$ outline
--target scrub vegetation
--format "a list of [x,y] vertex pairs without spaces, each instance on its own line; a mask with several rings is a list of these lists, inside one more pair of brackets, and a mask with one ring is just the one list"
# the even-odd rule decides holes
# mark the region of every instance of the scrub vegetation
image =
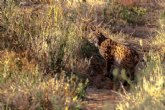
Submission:
[[[128,91],[122,86],[117,90],[110,89],[120,96],[120,101],[115,106],[116,110],[165,110],[165,10],[162,4],[165,4],[162,0],[151,6],[141,4],[140,2],[136,3],[119,2],[119,0],[68,0],[14,0],[1,0],[0,3],[0,109],[5,110],[88,110],[88,99],[86,98],[87,88],[91,88],[99,84],[104,84],[99,87],[105,87],[106,83],[111,79],[105,78],[100,74],[104,74],[105,67],[104,65],[105,61],[101,57],[97,48],[86,39],[91,34],[87,27],[89,24],[102,29],[106,36],[121,44],[129,46],[137,51],[140,57],[140,62],[137,66],[135,71],[137,83],[130,84],[131,86]],[[95,81],[97,75],[102,77],[100,81]],[[102,110],[110,110],[111,106],[107,106]],[[121,86],[113,84],[117,81],[111,83],[115,86]],[[140,1],[143,2],[150,2],[152,1]]]

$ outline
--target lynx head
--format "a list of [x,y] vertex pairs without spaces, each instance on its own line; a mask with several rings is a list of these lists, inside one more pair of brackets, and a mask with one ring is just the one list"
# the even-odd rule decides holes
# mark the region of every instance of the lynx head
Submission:
[[107,39],[103,34],[100,29],[94,26],[91,26],[90,29],[89,42],[95,44],[96,47],[98,47],[102,41],[105,41],[103,40]]
[[84,21],[83,32],[84,30],[85,36],[88,40],[89,42],[95,44],[96,47],[98,47],[102,41],[106,39],[102,32],[102,30],[101,26],[103,22],[102,22],[99,24],[95,23],[95,21],[89,21],[91,20],[87,21]]
[[91,27],[90,28],[90,33],[89,38],[89,42],[95,44],[96,48],[97,47],[99,43],[100,31],[100,30],[96,28],[98,27],[93,26]]

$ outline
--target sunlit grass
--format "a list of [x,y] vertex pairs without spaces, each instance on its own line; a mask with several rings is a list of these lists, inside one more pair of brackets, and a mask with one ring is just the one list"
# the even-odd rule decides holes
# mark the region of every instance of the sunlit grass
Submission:
[[[157,31],[158,35],[151,39],[150,43],[148,45],[152,48],[149,50],[149,53],[145,53],[145,56],[144,56],[146,63],[146,67],[145,67],[141,70],[140,70],[136,73],[138,77],[138,82],[131,90],[131,92],[127,92],[123,95],[121,95],[122,98],[121,103],[117,104],[116,109],[119,110],[164,110],[165,108],[165,85],[164,87],[165,81],[165,67],[164,63],[165,47],[164,48],[165,39],[164,34],[165,36],[164,30],[165,29],[161,28]],[[142,41],[140,43],[141,46],[145,46],[146,44],[144,45]]]
[[[79,80],[75,75],[71,75],[71,77],[70,78],[65,76],[65,71],[61,72],[61,76],[55,76],[55,78],[49,77],[43,77],[41,73],[38,69],[37,65],[33,66],[26,60],[25,59],[27,58],[20,59],[19,63],[17,60],[21,57],[18,57],[13,51],[13,53],[6,51],[2,54],[6,56],[2,58],[1,57],[0,76],[0,100],[1,100],[0,104],[0,108],[4,110],[5,109],[49,109],[63,109],[67,108],[74,109],[78,108],[77,109],[81,107],[81,103],[79,99],[79,96],[83,95],[82,90],[83,92],[83,83],[79,82]],[[30,68],[31,71],[30,71],[26,69],[25,68]],[[24,67],[20,68],[19,66]]]
[[[106,24],[108,20],[113,24],[120,25],[121,22],[125,25],[131,16],[131,21],[136,22],[140,16],[145,14],[147,12],[145,8],[135,8],[133,12],[141,15],[135,19],[130,12],[131,9],[124,7],[125,11],[121,11],[124,9],[119,5],[113,4],[114,0],[110,2],[97,1],[93,0],[87,0],[87,4],[80,1],[68,1],[64,2],[51,0],[39,0],[39,3],[50,5],[37,5],[33,7],[24,7],[19,6],[19,3],[11,2],[14,0],[9,0],[4,8],[0,7],[0,82],[0,109],[20,109],[24,110],[29,109],[36,109],[73,110],[81,109],[82,102],[80,101],[80,97],[84,97],[85,93],[85,88],[88,83],[80,80],[85,80],[80,76],[85,73],[88,66],[88,60],[96,49],[91,46],[84,39],[89,33],[86,34],[82,29],[83,25],[83,20],[88,19],[98,22],[104,21]],[[163,48],[160,50],[155,49],[145,56],[147,56],[147,67],[137,73],[140,75],[139,81],[135,88],[133,88],[132,92],[122,95],[123,99],[121,103],[117,105],[117,109],[124,110],[128,109],[132,110],[151,109],[156,108],[159,110],[164,109],[165,98],[164,100],[165,93],[164,86],[164,66],[162,63],[162,59],[164,56],[165,49]],[[129,40],[138,44],[140,39],[127,36],[122,33],[112,34],[108,33],[110,37],[118,42],[124,43],[124,42]],[[162,27],[162,31],[158,31],[158,35],[151,40],[150,46],[162,47],[165,42],[165,33]],[[123,18],[120,17],[118,13],[122,14]],[[144,46],[140,40],[140,46]],[[154,54],[156,50],[160,53]],[[26,2],[30,0],[22,0]],[[107,32],[110,31],[108,27]]]
[[[0,31],[1,42],[0,49],[1,47],[0,78],[0,109],[24,109],[22,110],[31,109],[49,109],[53,110],[64,109],[66,110],[71,109],[77,109],[81,108],[81,103],[80,98],[84,97],[85,93],[85,86],[87,83],[82,82],[77,76],[72,74],[76,71],[75,69],[76,65],[74,64],[76,60],[78,55],[77,50],[80,46],[81,36],[79,29],[73,21],[71,21],[66,17],[68,13],[64,13],[63,7],[60,2],[49,7],[29,8],[22,8],[17,5],[18,4],[10,3],[4,8],[3,7],[1,11],[0,26],[3,28]],[[66,65],[69,67],[68,71],[63,70]],[[50,76],[52,73],[55,77]],[[43,76],[44,73],[47,76]]]
[[142,70],[138,73],[141,77],[139,78],[138,83],[132,90],[130,93],[126,93],[125,95],[122,95],[123,101],[122,99],[121,103],[117,104],[117,110],[155,110],[161,110],[165,109],[164,103],[165,99],[164,97],[165,95],[165,89],[164,85],[165,83],[164,66],[161,62],[159,54],[152,54],[154,53],[150,54],[151,58],[151,60],[147,62],[147,67]]

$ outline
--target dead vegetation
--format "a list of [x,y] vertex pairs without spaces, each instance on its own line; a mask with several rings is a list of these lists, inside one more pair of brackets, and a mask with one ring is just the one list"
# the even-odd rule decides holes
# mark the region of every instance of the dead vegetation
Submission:
[[[103,77],[105,64],[103,59],[99,56],[98,49],[83,38],[90,33],[84,33],[84,21],[94,21],[94,26],[102,22],[100,26],[108,36],[117,42],[130,46],[135,49],[140,53],[140,57],[145,61],[147,67],[142,66],[138,68],[139,80],[137,86],[133,85],[133,87],[129,92],[122,96],[123,103],[118,104],[117,109],[139,109],[145,108],[149,109],[149,104],[162,109],[164,108],[164,70],[165,50],[164,46],[165,42],[165,37],[164,24],[165,18],[163,5],[158,2],[154,5],[151,3],[131,5],[131,6],[119,4],[114,1],[112,2],[108,2],[88,0],[83,2],[79,1],[74,1],[34,0],[24,0],[20,1],[14,0],[10,0],[0,4],[0,73],[0,109],[48,109],[52,110],[63,109],[67,110],[84,109],[81,99],[85,97],[85,90],[87,86],[87,82],[86,79],[88,78],[90,86],[95,86],[98,88],[112,89],[113,82],[108,78]],[[143,97],[143,93],[149,94]],[[131,103],[135,103],[133,108]],[[160,5],[162,6],[160,8],[156,7]],[[160,3],[164,3],[161,0]]]

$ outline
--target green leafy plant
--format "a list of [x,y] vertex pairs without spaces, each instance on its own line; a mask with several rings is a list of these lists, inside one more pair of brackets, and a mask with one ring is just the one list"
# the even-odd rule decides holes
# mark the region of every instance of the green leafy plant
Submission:
[[144,24],[145,20],[144,16],[146,15],[147,11],[147,9],[146,8],[138,7],[129,7],[131,8],[127,7],[123,7],[120,13],[120,17],[124,20],[126,20],[128,23],[133,24]]

